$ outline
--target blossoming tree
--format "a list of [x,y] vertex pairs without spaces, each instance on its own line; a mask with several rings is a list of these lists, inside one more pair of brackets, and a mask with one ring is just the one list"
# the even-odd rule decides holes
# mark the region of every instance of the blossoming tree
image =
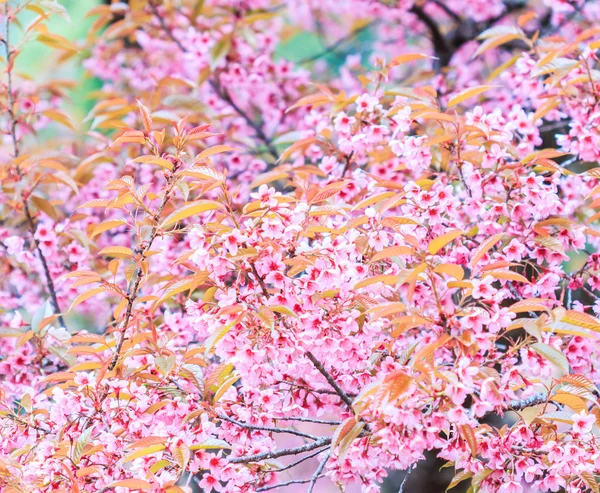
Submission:
[[[376,492],[390,470],[414,470],[430,451],[456,470],[450,487],[468,483],[473,492],[599,491],[600,467],[600,302],[600,227],[600,72],[596,53],[600,46],[600,2],[589,0],[399,0],[135,0],[98,5],[88,13],[94,20],[86,39],[72,42],[47,28],[47,19],[68,12],[54,0],[0,0],[2,31],[0,214],[0,491],[5,492],[170,492],[351,491]],[[64,105],[73,83],[60,79],[37,80],[20,71],[18,58],[28,42],[52,47],[55,64],[78,62],[103,83],[89,116],[79,123],[68,116]],[[304,59],[292,59],[281,47],[309,33],[323,48]]]

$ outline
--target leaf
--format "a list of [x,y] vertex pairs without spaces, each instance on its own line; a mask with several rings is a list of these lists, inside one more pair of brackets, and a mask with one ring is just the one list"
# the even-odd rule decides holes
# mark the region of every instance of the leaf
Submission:
[[75,474],[77,478],[80,478],[88,476],[92,474],[100,474],[102,469],[100,466],[96,465],[92,466],[89,466],[78,469]]
[[225,58],[230,51],[232,46],[232,33],[230,33],[225,35],[218,41],[212,46],[210,53],[212,62],[211,65],[211,69],[216,68],[219,64],[219,62]]
[[82,432],[80,436],[75,443],[73,450],[73,454],[72,459],[75,464],[78,464],[80,460],[83,453],[84,448],[88,443],[92,432],[92,428],[88,427],[84,432]]
[[133,257],[133,252],[130,248],[122,246],[112,246],[110,247],[106,247],[101,250],[98,254],[99,256],[104,255],[106,256],[119,258],[124,257]]
[[205,282],[208,276],[207,272],[199,272],[199,273],[174,280],[170,282],[163,288],[165,292],[163,294],[155,303],[153,307],[157,307],[160,305],[166,300],[180,293],[187,291],[192,291],[204,282]]
[[471,451],[472,457],[475,458],[477,454],[477,439],[474,430],[469,424],[459,425],[460,435],[465,441],[468,445]]
[[560,380],[560,382],[563,383],[579,387],[584,388],[592,392],[597,392],[597,389],[594,383],[582,375],[569,374],[564,376]]
[[466,89],[451,97],[448,103],[448,108],[453,107],[470,98],[478,95],[488,90],[498,86],[488,85],[480,85],[482,86],[477,86]]
[[459,484],[463,481],[472,477],[472,472],[467,470],[463,470],[456,473],[446,490],[446,492]]
[[231,147],[226,145],[215,145],[217,146],[210,147],[204,150],[196,157],[195,162],[198,162],[208,158],[209,157],[216,154],[233,151],[238,151],[241,149]]
[[165,218],[160,227],[164,228],[179,221],[200,213],[217,209],[222,208],[221,204],[217,202],[209,200],[201,200],[187,205],[175,211]]
[[594,317],[585,313],[572,310],[568,310],[565,314],[561,319],[560,322],[569,324],[595,331],[600,333],[600,321]]
[[394,275],[378,275],[365,279],[357,283],[353,288],[353,290],[359,289],[370,285],[378,283],[382,283],[388,285],[394,284],[398,281],[398,277]]
[[328,199],[337,194],[346,186],[346,182],[335,182],[337,183],[332,183],[326,186],[319,191],[310,201],[311,205]]
[[167,159],[149,155],[147,156],[140,156],[132,161],[136,163],[151,164],[157,165],[161,167],[169,170],[173,170],[173,163]]
[[148,134],[151,132],[153,124],[150,110],[145,106],[138,100],[136,100],[138,105],[139,110],[145,130]]
[[76,131],[76,127],[75,125],[66,114],[54,109],[46,109],[42,114],[47,117],[69,128],[74,131]]
[[354,425],[345,435],[340,441],[339,444],[338,457],[341,461],[345,455],[350,447],[352,443],[360,434],[364,428],[366,423],[362,420],[354,424]]
[[505,233],[501,233],[494,235],[485,240],[474,250],[473,255],[471,259],[470,264],[473,269],[479,261],[497,242],[501,240]]
[[67,311],[71,311],[74,307],[92,297],[96,295],[108,291],[104,286],[85,291],[76,297]]
[[146,456],[166,449],[166,446],[162,444],[155,444],[157,445],[152,445],[135,451],[127,455],[123,459],[123,464],[134,460],[138,458]]
[[405,311],[406,307],[403,303],[397,302],[392,302],[374,306],[366,311],[366,314],[372,314],[374,320],[391,315],[396,313]]
[[191,451],[192,450],[200,450],[223,449],[229,449],[233,448],[228,443],[223,440],[217,439],[213,439],[211,438],[201,444],[195,444],[189,447]]
[[578,413],[584,410],[588,410],[585,401],[579,397],[569,393],[560,391],[550,397],[550,400],[565,405],[569,407]]
[[398,399],[405,393],[407,392],[410,387],[412,381],[411,377],[406,374],[404,370],[396,370],[386,375],[377,393],[375,398],[379,405],[395,404]]
[[31,201],[35,204],[36,208],[44,212],[51,218],[58,221],[58,213],[52,204],[47,200],[40,197],[35,196],[31,196]]
[[540,343],[533,343],[530,347],[536,352],[545,358],[549,361],[563,373],[563,375],[569,374],[570,370],[569,363],[565,355],[557,350],[553,347],[546,344]]
[[410,62],[427,58],[435,58],[428,55],[417,53],[406,53],[408,54],[403,54],[395,57],[389,62],[388,67],[395,67]]
[[583,471],[580,475],[583,480],[593,493],[599,493],[600,489],[600,488],[596,479],[594,475],[591,473],[587,471]]
[[159,356],[155,358],[155,362],[156,366],[160,369],[163,375],[168,376],[176,363],[176,355],[172,354],[168,356]]
[[331,447],[335,448],[344,436],[348,434],[352,428],[356,425],[358,419],[354,416],[352,416],[343,421],[336,429],[332,437]]
[[375,262],[384,259],[396,256],[409,256],[414,254],[414,248],[407,246],[392,246],[383,249],[375,254],[371,259],[371,262]]
[[435,267],[434,270],[435,273],[444,274],[448,275],[460,281],[464,278],[464,272],[463,268],[455,264],[446,263],[448,264],[441,264]]
[[459,230],[453,230],[441,235],[433,240],[429,243],[427,249],[430,254],[434,255],[437,253],[448,244],[453,241],[464,233]]
[[147,447],[151,445],[161,444],[165,444],[169,437],[152,436],[148,436],[140,439],[133,443],[128,446],[128,448],[134,448]]
[[104,232],[116,227],[123,226],[127,226],[128,224],[126,220],[122,218],[118,219],[106,221],[95,226],[94,230],[90,236],[90,239]]
[[331,97],[322,93],[316,93],[303,97],[291,106],[285,111],[287,113],[299,107],[310,105],[314,107],[318,107],[331,102]]
[[126,479],[118,481],[112,483],[107,486],[108,488],[123,487],[132,489],[147,490],[152,490],[152,484],[147,481],[139,479]]
[[216,404],[229,388],[242,377],[236,374],[229,378],[225,380],[222,384],[216,391],[214,395],[212,400],[213,404]]
[[190,449],[184,444],[180,445],[182,446],[176,447],[172,450],[172,454],[175,459],[182,470],[185,470],[190,459],[191,454],[190,453]]
[[496,279],[508,280],[512,281],[525,283],[530,284],[530,281],[520,274],[510,271],[489,271],[485,273],[485,276],[490,276]]

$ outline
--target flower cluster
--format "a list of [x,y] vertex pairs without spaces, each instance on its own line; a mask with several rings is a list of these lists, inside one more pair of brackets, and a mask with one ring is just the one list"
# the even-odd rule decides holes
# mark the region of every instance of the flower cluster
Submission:
[[[46,18],[67,13],[55,2],[11,1],[0,4],[7,78],[0,86],[1,129],[0,322],[0,490],[13,493],[141,491],[250,493],[297,487],[310,492],[357,486],[365,493],[376,493],[391,470],[412,470],[432,452],[457,471],[449,487],[470,480],[474,492],[597,491],[600,471],[600,302],[600,232],[599,122],[598,1],[488,2],[391,2],[368,0],[297,2],[211,0],[206,2],[116,2],[93,9],[96,19],[86,41],[74,44],[46,30]],[[66,81],[35,85],[13,69],[19,50],[10,36],[32,12],[38,18],[25,29],[23,41],[38,41],[56,49],[61,63],[89,47],[85,66],[103,85],[79,135],[41,144],[40,129],[79,129],[61,109]],[[294,37],[325,35],[323,51],[294,62],[284,48]]]

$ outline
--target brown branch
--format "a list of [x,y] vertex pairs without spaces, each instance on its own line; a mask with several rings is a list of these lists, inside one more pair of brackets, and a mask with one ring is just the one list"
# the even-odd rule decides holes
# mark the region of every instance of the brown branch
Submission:
[[[279,154],[275,148],[272,139],[266,135],[261,124],[255,121],[242,109],[234,102],[227,90],[222,88],[218,82],[214,80],[209,80],[210,85],[217,95],[231,107],[239,116],[243,118],[246,122],[254,131],[258,139],[264,143],[268,151],[276,161],[279,159]],[[181,41],[176,38],[163,17],[158,11],[157,6],[153,2],[149,2],[152,12],[157,19],[162,29],[169,38],[183,53],[187,53],[188,51]]]
[[[15,106],[15,102],[13,94],[12,73],[12,63],[11,58],[13,55],[10,45],[10,34],[9,5],[7,1],[5,5],[5,39],[3,40],[5,48],[7,69],[7,97],[8,113],[11,120],[10,125],[10,133],[13,143],[13,152],[15,160],[19,157],[20,153],[16,132],[18,124],[18,120],[14,110]],[[40,247],[35,235],[37,229],[31,213],[29,207],[27,199],[22,190],[20,194],[24,212],[32,239],[33,245],[43,269],[46,282],[46,289],[49,294],[54,314],[58,314],[58,320],[61,326],[67,328],[59,306],[55,286],[49,270],[48,263]],[[16,169],[20,181],[23,177],[23,172],[17,162]]]
[[279,154],[275,148],[271,139],[265,133],[261,124],[255,121],[243,110],[234,102],[227,90],[222,88],[217,80],[209,80],[209,83],[217,95],[231,107],[239,116],[243,118],[246,122],[254,131],[256,135],[265,145],[268,151],[276,161],[279,160]]
[[334,390],[340,398],[348,407],[353,413],[352,401],[346,393],[339,385],[328,371],[324,367],[320,361],[309,351],[305,353],[307,357],[312,363],[315,367],[323,376]]
[[[133,311],[133,305],[138,295],[142,278],[140,271],[142,267],[138,267],[134,272],[132,281],[126,295],[127,302],[126,313],[123,325],[120,331],[120,337],[112,360],[108,368],[110,370],[114,369],[118,361],[122,347],[126,339],[126,333]],[[169,177],[167,183],[163,199],[153,218],[154,222],[149,239],[141,252],[140,266],[146,260],[146,256],[150,249],[158,233],[159,228],[158,221],[169,199],[175,180],[175,176],[180,160],[176,160],[172,173]]]

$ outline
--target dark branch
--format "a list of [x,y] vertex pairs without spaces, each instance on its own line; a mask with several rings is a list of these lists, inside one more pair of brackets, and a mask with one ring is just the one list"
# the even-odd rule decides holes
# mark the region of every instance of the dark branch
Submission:
[[353,410],[352,401],[346,393],[337,383],[332,376],[324,367],[310,351],[305,354],[318,371],[324,376],[327,381],[336,392],[340,398],[348,407],[352,412]]
[[356,29],[347,34],[328,46],[320,52],[312,56],[298,60],[295,63],[300,65],[312,62],[317,60],[334,52],[338,49],[345,43],[354,39],[361,33],[366,30],[375,25],[379,21],[372,21],[363,26]]

